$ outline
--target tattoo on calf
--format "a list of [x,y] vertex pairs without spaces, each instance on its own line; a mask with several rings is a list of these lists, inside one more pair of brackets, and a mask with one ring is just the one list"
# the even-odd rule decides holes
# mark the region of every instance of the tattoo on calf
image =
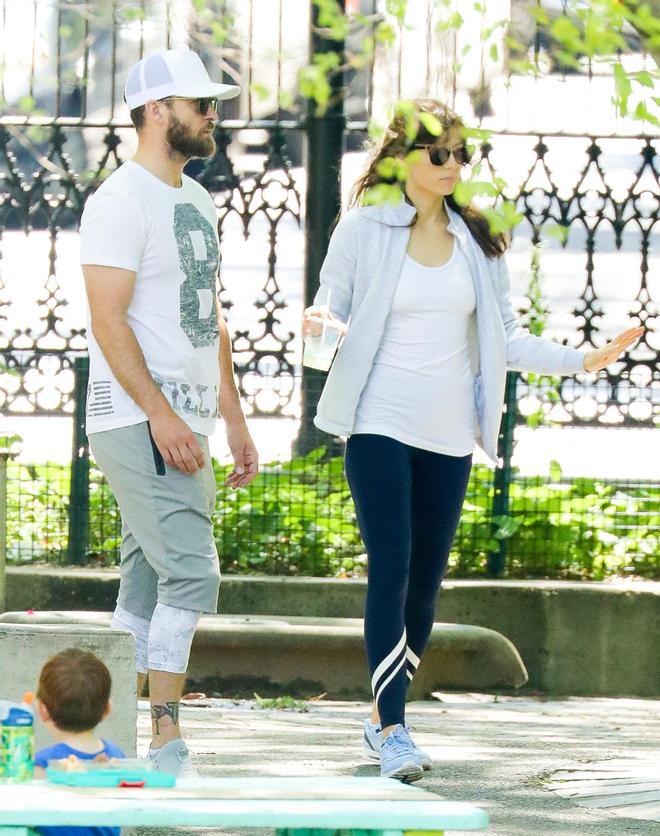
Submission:
[[160,734],[160,726],[178,725],[179,709],[179,701],[175,702],[168,702],[165,704],[156,704],[151,707],[151,717],[154,722],[156,734]]

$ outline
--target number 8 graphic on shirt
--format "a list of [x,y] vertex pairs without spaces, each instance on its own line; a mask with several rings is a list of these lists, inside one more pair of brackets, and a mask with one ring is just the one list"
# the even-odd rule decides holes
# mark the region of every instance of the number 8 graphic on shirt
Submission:
[[180,288],[180,326],[195,348],[206,347],[214,343],[219,334],[215,303],[216,276],[218,261],[218,249],[214,231],[210,223],[194,205],[189,203],[176,204],[174,211],[174,233],[178,251],[181,269],[186,277]]

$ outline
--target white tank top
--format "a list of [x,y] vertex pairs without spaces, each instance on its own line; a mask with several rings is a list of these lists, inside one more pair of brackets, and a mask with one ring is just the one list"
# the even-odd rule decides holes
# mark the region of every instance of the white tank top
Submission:
[[468,335],[469,321],[476,304],[474,285],[467,259],[455,242],[450,260],[440,267],[426,267],[406,256],[381,344],[358,405],[353,433],[371,433],[389,436],[414,447],[455,456],[466,456],[474,450],[476,420]]

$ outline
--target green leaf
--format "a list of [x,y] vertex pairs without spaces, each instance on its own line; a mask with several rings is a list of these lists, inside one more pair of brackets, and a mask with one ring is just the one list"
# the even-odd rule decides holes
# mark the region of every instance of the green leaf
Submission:
[[453,192],[453,197],[460,206],[468,205],[475,196],[482,195],[493,197],[497,196],[498,192],[493,183],[487,181],[471,180],[459,180]]
[[289,110],[293,107],[294,103],[294,97],[290,91],[284,90],[280,90],[278,97],[278,102],[280,107],[285,110]]
[[408,0],[386,0],[386,10],[388,14],[393,16],[401,26],[404,22],[408,4]]
[[360,46],[363,56],[367,58],[371,58],[373,56],[375,48],[375,38],[370,35],[364,37],[361,42]]
[[381,139],[385,131],[385,127],[372,118],[369,122],[368,127],[368,134],[369,138],[373,141],[377,141]]
[[481,210],[488,221],[490,230],[492,234],[504,234],[508,233],[516,226],[524,220],[524,215],[518,211],[513,203],[509,201],[504,201],[494,208],[487,207]]
[[[377,165],[376,169],[378,174],[382,179],[387,180],[395,179],[401,181],[406,179],[408,168],[405,161],[395,157],[384,157]],[[418,156],[420,152],[416,152]]]
[[374,31],[374,38],[377,43],[390,47],[396,43],[397,34],[395,29],[392,25],[385,21],[379,22]]
[[31,113],[35,110],[36,106],[36,102],[34,98],[26,95],[20,98],[18,102],[18,109],[22,112],[27,114]]
[[422,111],[420,111],[418,115],[419,120],[427,131],[430,134],[437,137],[441,135],[443,130],[442,124],[438,118],[434,114]]
[[465,21],[459,12],[455,11],[446,18],[440,21],[439,22],[436,27],[436,31],[440,33],[451,29],[456,30],[460,29]]
[[650,72],[646,71],[641,71],[633,74],[632,76],[638,83],[645,87],[654,88],[657,80]]
[[539,3],[528,3],[526,9],[526,10],[535,20],[540,26],[547,26],[549,23],[549,18],[547,13]]
[[495,515],[492,519],[493,523],[497,526],[497,530],[493,536],[498,540],[508,539],[517,532],[521,525],[522,521],[514,517],[502,515]]
[[660,124],[658,117],[650,112],[644,102],[639,102],[636,107],[634,113],[634,117],[639,120],[656,126]]
[[560,464],[555,460],[550,461],[549,477],[552,482],[560,482],[562,478],[562,472]]
[[146,16],[144,10],[138,8],[124,7],[119,10],[120,17],[127,22],[138,21],[142,21],[146,19]]
[[569,225],[556,224],[544,227],[544,232],[548,237],[556,239],[564,246],[567,242],[570,230]]
[[254,94],[259,101],[264,101],[269,97],[270,93],[269,89],[263,85],[257,83],[253,83],[250,88],[252,93]]
[[19,445],[22,443],[23,439],[19,434],[0,434],[0,453],[4,454],[16,452]]
[[300,69],[298,75],[298,84],[301,95],[316,102],[320,114],[325,112],[331,93],[331,87],[323,68],[317,64],[312,64]]
[[618,62],[613,65],[612,71],[617,95],[617,104],[623,116],[628,112],[628,103],[632,90],[632,84],[621,63]]
[[490,130],[466,126],[462,128],[460,132],[463,139],[475,139],[484,142],[490,140],[493,134],[494,133]]
[[339,4],[336,0],[314,0],[314,4],[319,8],[318,19],[319,26],[326,30],[328,39],[335,40],[344,40],[348,32],[348,18]]
[[363,201],[364,205],[398,205],[401,201],[402,194],[400,186],[396,184],[379,183],[367,190]]
[[539,75],[539,68],[533,62],[528,59],[520,59],[510,58],[508,62],[509,70],[512,75],[520,75],[524,76],[529,75],[535,76]]
[[561,15],[554,20],[550,25],[550,33],[555,40],[575,54],[584,51],[584,44],[580,36],[580,32],[578,28],[569,17],[565,15]]

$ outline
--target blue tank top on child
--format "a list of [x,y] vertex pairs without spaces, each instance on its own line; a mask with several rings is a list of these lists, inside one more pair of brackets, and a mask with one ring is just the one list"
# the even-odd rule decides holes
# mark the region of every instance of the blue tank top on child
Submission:
[[[121,749],[109,741],[102,740],[103,747],[99,752],[93,753],[82,752],[64,743],[58,743],[40,750],[35,756],[35,766],[46,768],[50,760],[66,759],[72,755],[82,760],[93,760],[102,754],[110,758],[124,758],[125,756]],[[120,836],[120,828],[98,827],[58,826],[60,827],[40,827],[35,829],[43,836]]]

